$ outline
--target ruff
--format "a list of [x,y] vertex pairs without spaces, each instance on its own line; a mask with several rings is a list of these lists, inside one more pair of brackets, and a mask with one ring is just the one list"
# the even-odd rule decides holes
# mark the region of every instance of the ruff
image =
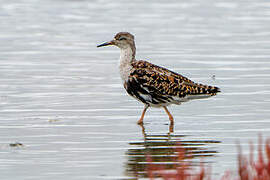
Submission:
[[120,75],[127,93],[144,104],[144,109],[140,118],[137,124],[142,124],[146,112],[149,107],[163,107],[165,111],[168,115],[171,122],[173,125],[173,117],[166,107],[172,104],[180,104],[187,101],[195,99],[207,98],[216,95],[220,90],[218,87],[210,86],[196,83],[185,77],[179,74],[162,67],[153,64],[142,60],[138,61],[135,59],[136,49],[135,43],[133,35],[127,32],[121,32],[116,34],[113,40],[102,44],[96,47],[100,47],[110,45],[114,45],[120,48],[120,62],[119,67]]

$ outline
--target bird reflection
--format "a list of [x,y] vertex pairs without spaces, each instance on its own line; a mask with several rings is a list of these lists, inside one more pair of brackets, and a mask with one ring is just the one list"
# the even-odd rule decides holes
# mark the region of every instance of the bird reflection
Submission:
[[[218,152],[208,147],[211,144],[216,143],[220,143],[220,141],[208,140],[182,140],[188,138],[184,135],[178,134],[173,134],[173,124],[170,124],[168,133],[152,134],[146,131],[144,125],[141,125],[143,137],[141,141],[134,142],[130,142],[129,145],[131,146],[126,153],[128,160],[127,159],[125,174],[130,177],[139,178],[147,178],[147,165],[150,163],[147,161],[147,157],[151,157],[151,163],[160,164],[167,169],[174,169],[176,164],[180,162],[177,161],[178,153],[180,148],[184,151],[185,155],[184,159],[188,159],[192,165],[198,165],[200,160],[204,157],[215,156]],[[197,158],[197,163],[195,162]]]

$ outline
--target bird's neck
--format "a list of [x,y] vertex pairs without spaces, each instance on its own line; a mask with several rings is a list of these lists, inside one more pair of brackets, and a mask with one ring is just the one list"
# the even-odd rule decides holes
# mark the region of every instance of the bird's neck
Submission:
[[136,49],[131,47],[126,47],[128,48],[121,48],[120,53],[120,62],[119,66],[120,74],[121,78],[124,82],[127,81],[128,77],[130,73],[130,71],[132,68],[132,67],[131,63],[135,61],[136,61],[135,58]]
[[135,62],[135,57],[136,51],[135,47],[134,47],[129,46],[125,48],[121,48],[120,53],[120,65],[124,63],[125,64],[131,64],[134,60]]

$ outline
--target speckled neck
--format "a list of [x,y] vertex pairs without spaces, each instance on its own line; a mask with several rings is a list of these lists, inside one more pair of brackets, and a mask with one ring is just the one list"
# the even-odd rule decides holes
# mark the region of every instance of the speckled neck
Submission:
[[129,47],[125,48],[121,48],[120,53],[120,60],[119,69],[121,78],[123,81],[127,81],[128,79],[128,77],[132,68],[131,63],[137,60],[135,60],[135,56],[136,50],[130,47],[132,46],[129,46]]
[[133,51],[131,47],[126,47],[128,48],[121,48],[120,51],[120,64],[123,63],[129,63],[127,62],[132,63],[130,62],[135,61],[135,53],[137,53]]

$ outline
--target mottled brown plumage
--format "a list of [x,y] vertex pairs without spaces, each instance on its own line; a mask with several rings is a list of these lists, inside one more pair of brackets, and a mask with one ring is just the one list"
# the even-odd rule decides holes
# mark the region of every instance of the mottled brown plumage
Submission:
[[112,41],[99,45],[98,47],[109,45],[114,45],[118,46],[121,50],[120,57],[120,74],[124,84],[124,86],[128,94],[145,104],[145,107],[141,117],[138,123],[142,123],[143,121],[144,115],[148,107],[163,107],[173,124],[173,118],[169,111],[168,112],[167,106],[171,104],[179,104],[186,101],[193,99],[205,98],[216,95],[220,91],[217,87],[199,84],[194,82],[183,76],[167,69],[142,60],[138,61],[135,59],[136,49],[134,40],[134,36],[127,32],[119,32]]
[[141,85],[152,86],[156,88],[161,92],[165,92],[163,93],[174,96],[183,96],[190,95],[209,94],[210,96],[215,95],[218,91],[219,93],[219,88],[196,83],[181,75],[162,67],[149,63],[150,62],[139,60],[141,61],[136,61],[132,63],[133,68],[130,77],[138,77],[138,76],[147,81]]

